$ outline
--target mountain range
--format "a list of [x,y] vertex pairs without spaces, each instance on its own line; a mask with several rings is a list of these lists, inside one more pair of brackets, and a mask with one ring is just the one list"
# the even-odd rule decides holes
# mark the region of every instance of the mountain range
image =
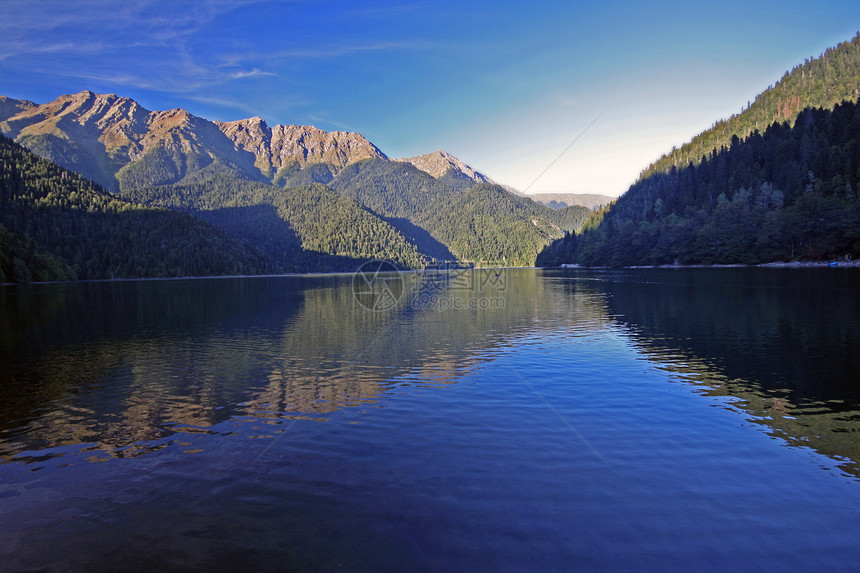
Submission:
[[131,98],[83,92],[62,96],[49,103],[38,105],[33,102],[0,97],[0,132],[61,166],[73,169],[113,192],[151,185],[173,184],[219,173],[227,173],[253,181],[283,182],[293,173],[310,165],[325,165],[334,172],[353,162],[371,158],[388,159],[379,149],[360,134],[343,132],[327,132],[310,126],[282,125],[270,127],[259,117],[229,122],[211,122],[181,109],[150,112]]
[[593,209],[603,205],[607,205],[615,199],[609,196],[598,194],[549,193],[529,194],[528,197],[551,208],[555,209],[578,205]]
[[[221,264],[194,270],[202,274],[221,274],[240,267],[245,272],[271,272],[353,270],[363,261],[384,257],[403,267],[418,268],[439,260],[482,265],[531,265],[544,245],[583,225],[589,210],[582,207],[552,209],[511,192],[443,150],[406,159],[391,159],[362,135],[348,132],[328,132],[309,126],[269,125],[259,117],[230,122],[210,121],[180,109],[149,111],[131,98],[85,91],[42,104],[0,96],[0,127],[11,159],[5,170],[30,169],[32,152],[56,165],[60,174],[69,169],[98,185],[100,194],[121,211],[143,208],[157,212],[180,211],[203,224],[194,232],[234,242],[227,251],[237,256],[237,265]],[[6,195],[16,207],[0,215],[0,224],[20,244],[34,244],[82,277],[159,276],[166,271],[156,265],[88,264],[60,253],[75,251],[80,237],[67,236],[68,245],[25,222],[28,216],[47,222],[44,201],[33,178],[26,178],[28,185]],[[98,211],[101,207],[76,205],[81,195],[59,184],[51,188],[50,201],[66,217],[77,218],[81,208]],[[19,251],[17,256],[5,256],[8,277],[45,276],[22,270],[28,264]],[[176,264],[168,273],[175,276],[190,272],[189,265]],[[9,178],[22,179],[16,171]]]

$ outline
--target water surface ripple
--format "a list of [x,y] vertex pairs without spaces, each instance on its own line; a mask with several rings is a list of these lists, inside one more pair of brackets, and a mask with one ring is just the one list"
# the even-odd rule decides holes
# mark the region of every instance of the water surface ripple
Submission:
[[611,271],[474,271],[466,283],[409,275],[405,297],[395,307],[371,312],[356,301],[349,277],[286,277],[0,286],[0,570],[384,571],[765,570],[815,571],[852,569],[860,558],[860,442],[855,438],[860,407],[860,283],[854,270],[687,269]]

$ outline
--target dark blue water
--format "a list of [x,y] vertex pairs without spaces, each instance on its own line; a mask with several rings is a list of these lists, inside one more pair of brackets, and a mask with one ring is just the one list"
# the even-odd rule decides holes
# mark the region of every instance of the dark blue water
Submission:
[[476,271],[446,278],[403,275],[393,303],[356,294],[352,277],[259,278],[34,285],[0,289],[0,570],[346,571],[847,570],[860,563],[860,443],[858,429],[860,370],[860,274],[847,270],[694,269],[609,272]]

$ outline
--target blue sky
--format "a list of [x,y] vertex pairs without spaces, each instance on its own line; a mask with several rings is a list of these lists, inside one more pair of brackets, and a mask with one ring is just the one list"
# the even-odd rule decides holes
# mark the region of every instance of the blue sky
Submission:
[[182,107],[201,117],[226,121],[259,115],[271,124],[311,124],[323,129],[361,132],[393,158],[445,149],[498,181],[531,192],[622,193],[649,163],[710,125],[738,111],[793,66],[860,31],[860,2],[827,0],[812,2],[777,1],[523,2],[443,2],[211,1],[0,0],[0,94],[42,103],[84,89],[133,97],[151,111]]

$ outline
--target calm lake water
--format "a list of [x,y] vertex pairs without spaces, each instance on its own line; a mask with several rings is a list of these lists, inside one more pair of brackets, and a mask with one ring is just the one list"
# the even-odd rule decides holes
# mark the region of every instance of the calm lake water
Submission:
[[70,571],[337,571],[848,570],[860,562],[860,272],[854,269],[688,269],[609,271],[468,271],[454,274],[253,278],[0,286],[0,570]]

